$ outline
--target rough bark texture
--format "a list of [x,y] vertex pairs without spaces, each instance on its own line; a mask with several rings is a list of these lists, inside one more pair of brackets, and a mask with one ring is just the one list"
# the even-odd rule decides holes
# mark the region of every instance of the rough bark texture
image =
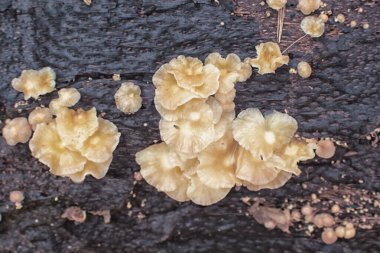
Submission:
[[[259,4],[260,0],[232,2],[228,0],[219,0],[220,4],[204,0],[174,0],[170,1],[136,0],[95,0],[89,7],[79,0],[0,0],[0,129],[6,119],[28,114],[36,105],[47,104],[57,93],[44,96],[38,101],[31,100],[15,109],[15,103],[23,100],[23,95],[12,89],[9,82],[24,69],[50,66],[56,70],[58,87],[75,87],[81,92],[82,98],[78,106],[87,108],[94,106],[119,127],[122,137],[107,176],[101,180],[89,178],[82,184],[75,184],[66,179],[50,175],[48,169],[31,156],[27,145],[8,146],[0,137],[0,210],[2,217],[0,224],[0,252],[380,252],[379,225],[370,230],[359,230],[353,240],[340,240],[332,246],[323,245],[318,234],[311,237],[291,228],[292,234],[286,234],[276,229],[271,231],[256,223],[252,217],[245,215],[248,207],[239,199],[244,196],[263,198],[274,206],[280,206],[287,200],[302,202],[322,186],[333,191],[333,186],[358,191],[365,189],[371,192],[380,191],[380,149],[372,146],[365,136],[380,124],[380,85],[379,8],[375,1],[325,0],[334,14],[343,13],[348,21],[343,24],[336,24],[331,17],[328,21],[325,36],[317,39],[307,38],[289,50],[292,68],[301,60],[309,61],[313,67],[313,76],[307,80],[288,73],[289,67],[280,68],[275,75],[253,76],[246,82],[238,84],[237,111],[250,107],[258,107],[265,111],[275,109],[281,111],[286,110],[299,121],[299,134],[308,137],[331,137],[348,143],[348,148],[339,147],[333,160],[341,162],[332,164],[330,160],[316,159],[301,165],[303,172],[300,177],[291,179],[283,188],[270,191],[250,192],[244,189],[232,191],[223,201],[208,207],[200,207],[190,203],[177,203],[142,181],[134,183],[133,172],[140,170],[134,161],[134,154],[160,138],[158,128],[159,116],[153,105],[154,90],[151,80],[153,73],[160,65],[181,54],[204,58],[211,52],[236,53],[242,58],[255,55],[255,44],[275,40],[277,15],[273,10],[270,17],[266,17],[267,7]],[[113,96],[122,81],[112,81],[113,73],[120,73],[123,80],[131,80],[142,87],[143,107],[136,115],[126,116],[116,109]],[[281,47],[284,48],[302,35],[299,25],[303,15],[295,10],[296,1],[292,0],[288,4]],[[85,223],[77,224],[60,217],[65,209],[73,204],[87,211],[111,210],[111,224],[104,224],[101,217],[89,215]],[[16,210],[7,197],[11,190],[23,190],[26,197],[21,210]],[[357,19],[359,26],[352,29],[346,24]],[[366,20],[371,27],[365,30],[360,26]],[[354,10],[363,6],[363,14]]]

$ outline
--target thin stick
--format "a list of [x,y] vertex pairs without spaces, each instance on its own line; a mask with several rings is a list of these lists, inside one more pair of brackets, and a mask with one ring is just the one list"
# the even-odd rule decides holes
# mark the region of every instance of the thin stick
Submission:
[[284,20],[285,16],[286,6],[284,6],[281,10],[281,14],[282,12],[281,16],[280,25],[279,38],[279,42],[280,44],[281,40],[283,29]]
[[305,34],[305,35],[301,37],[295,41],[289,46],[284,50],[282,51],[282,55],[283,54],[295,44],[307,36],[307,34]]

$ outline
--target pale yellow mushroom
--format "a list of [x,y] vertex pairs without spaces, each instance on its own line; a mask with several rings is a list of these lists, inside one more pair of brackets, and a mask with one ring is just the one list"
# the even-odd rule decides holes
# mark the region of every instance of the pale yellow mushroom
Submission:
[[219,139],[223,137],[227,130],[230,131],[231,131],[232,123],[235,118],[235,111],[231,111],[233,112],[223,112],[220,119],[214,126],[215,133],[214,137],[214,141],[218,141]]
[[99,118],[98,121],[99,126],[95,132],[90,136],[86,139],[80,149],[81,154],[89,160],[96,163],[103,163],[110,159],[119,142],[120,134],[117,127],[111,122],[105,119]]
[[273,9],[278,11],[286,5],[287,1],[288,0],[266,0],[267,3],[269,7],[271,7]]
[[15,90],[19,91],[24,93],[24,99],[26,100],[32,97],[37,100],[41,94],[42,95],[52,92],[55,88],[55,80],[56,76],[54,71],[50,67],[46,67],[39,70],[23,70],[20,77],[16,78],[12,80],[12,85]]
[[82,171],[75,173],[67,175],[72,181],[76,183],[80,183],[84,181],[86,176],[90,175],[97,179],[100,179],[104,177],[108,171],[110,165],[112,161],[112,155],[111,158],[104,162],[100,163],[96,163],[91,161],[87,161]]
[[321,0],[298,0],[298,2],[297,9],[301,11],[304,15],[308,15],[313,12],[320,8],[321,2]]
[[286,114],[275,111],[264,118],[264,117],[258,109],[253,108],[249,108],[240,113],[233,123],[233,133],[235,140],[237,140],[242,147],[248,150],[258,159],[263,159],[265,160],[271,156],[275,150],[280,148],[284,145],[289,143],[293,137],[297,129],[297,123],[295,119]]
[[158,102],[157,97],[156,95],[154,98],[154,102],[156,109],[159,113],[163,119],[170,121],[174,121],[178,120],[180,115],[190,106],[188,105],[194,105],[199,103],[204,104],[206,101],[206,99],[198,99],[200,98],[193,99],[182,105],[173,110],[169,110],[164,107]]
[[329,245],[332,244],[336,242],[338,238],[334,230],[335,229],[329,228],[325,228],[323,231],[321,236],[322,240],[324,243]]
[[304,32],[306,34],[311,36],[312,37],[320,37],[323,35],[325,28],[325,24],[323,20],[321,18],[312,16],[306,16],[301,22],[301,28]]
[[305,62],[306,61],[302,61],[300,62],[299,62],[297,66],[297,70],[299,75],[304,78],[308,78],[310,77],[312,73],[312,69],[309,63]]
[[213,121],[214,119],[213,111],[209,105],[205,103],[195,103],[194,104],[190,103],[185,104],[183,109],[177,120],[172,121],[161,119],[159,124],[160,132],[162,140],[168,144],[172,148],[177,151],[189,154],[198,153],[207,147],[210,143],[214,141],[215,133]]
[[235,105],[234,100],[236,96],[236,89],[232,89],[231,91],[225,94],[218,92],[215,95],[215,97],[218,101],[222,107],[224,112],[231,112],[235,110]]
[[35,130],[37,125],[43,123],[49,123],[53,121],[53,116],[49,108],[37,107],[29,114],[28,119],[28,121],[31,126],[33,130]]
[[71,107],[78,103],[81,97],[81,96],[77,89],[73,88],[63,88],[58,91],[58,98],[52,100],[49,104],[49,108],[52,114],[56,115],[61,109],[67,107]]
[[126,83],[122,83],[120,87],[115,94],[114,97],[116,104],[117,108],[121,111],[128,114],[132,114],[135,113],[141,108],[142,104],[141,91],[140,87],[136,85],[131,82],[124,82]]
[[239,57],[235,54],[228,54],[226,58],[224,58],[218,53],[211,53],[205,60],[205,64],[211,64],[215,66],[219,69],[220,73],[219,82],[219,87],[218,92],[223,94],[228,93],[233,90],[236,82],[242,82],[247,80],[252,74],[252,70],[250,65],[246,63],[241,61]]
[[5,140],[8,145],[13,146],[19,143],[24,143],[28,142],[32,134],[32,130],[30,124],[29,124],[27,119],[23,117],[18,117],[11,120],[9,119],[5,121],[5,125],[2,130],[2,134]]
[[215,98],[211,96],[206,101],[206,102],[210,107],[213,113],[213,124],[214,124],[218,123],[221,119],[223,113],[223,109],[220,104]]
[[270,73],[275,73],[275,70],[285,64],[288,64],[289,60],[289,56],[283,56],[280,49],[279,44],[271,42],[266,43],[262,43],[256,47],[257,54],[257,58],[253,59],[249,58],[245,61],[250,63],[252,67],[259,68],[258,73],[262,75]]
[[79,149],[88,138],[98,129],[99,123],[96,113],[95,107],[87,111],[80,109],[76,111],[71,109],[66,108],[62,108],[58,113],[56,119],[57,131],[62,140],[62,142],[65,146],[76,149]]
[[258,191],[262,189],[276,189],[282,187],[292,176],[292,174],[288,172],[281,170],[273,180],[266,184],[262,185],[255,185],[243,180],[242,183],[245,186],[250,190],[253,191]]

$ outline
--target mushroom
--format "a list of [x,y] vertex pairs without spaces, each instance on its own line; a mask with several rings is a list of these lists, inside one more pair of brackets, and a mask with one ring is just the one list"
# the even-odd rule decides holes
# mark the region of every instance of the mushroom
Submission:
[[13,146],[14,146],[19,143],[27,143],[30,138],[32,134],[32,130],[30,125],[29,124],[27,119],[23,117],[18,117],[11,120],[10,119],[6,119],[4,128],[2,130],[2,134],[4,138],[8,145]]
[[250,108],[241,112],[233,122],[233,135],[235,140],[237,140],[242,147],[250,151],[256,159],[261,159],[265,160],[271,157],[275,150],[290,142],[297,129],[297,123],[295,119],[286,114],[275,111],[264,118],[264,117],[258,109],[254,108]]
[[266,0],[267,4],[273,9],[277,11],[278,11],[278,18],[277,31],[277,35],[278,41],[280,44],[281,40],[283,26],[283,22],[285,13],[285,8],[287,1],[288,0]]
[[266,0],[266,1],[269,6],[270,7],[275,10],[279,11],[281,9],[286,5],[287,1],[288,0]]
[[53,121],[53,116],[49,108],[40,107],[36,107],[29,115],[28,117],[28,121],[34,131],[35,130],[37,125],[43,123],[49,123]]
[[230,129],[232,125],[232,123],[235,118],[235,111],[231,111],[233,112],[223,112],[221,116],[219,121],[214,125],[215,134],[214,137],[214,141],[216,141],[223,137],[227,130],[230,131],[231,131]]
[[269,42],[265,43],[262,43],[256,47],[257,54],[257,58],[253,59],[247,58],[245,61],[251,64],[251,66],[259,69],[258,73],[262,75],[270,73],[275,73],[275,70],[285,64],[288,64],[289,60],[289,56],[283,56],[277,43]]
[[76,206],[72,206],[72,207],[67,208],[61,216],[61,218],[66,218],[66,219],[80,223],[81,223],[85,222],[86,218],[86,211],[82,210],[81,208]]
[[41,94],[42,95],[52,92],[55,88],[55,80],[56,76],[54,71],[50,67],[46,67],[39,70],[23,70],[20,77],[16,78],[12,80],[12,85],[15,90],[19,91],[24,93],[24,99],[26,100],[32,97],[37,100]]
[[173,110],[194,98],[207,98],[211,95],[215,94],[219,87],[219,80],[220,72],[216,67],[211,64],[204,65],[199,59],[190,57],[180,56],[171,60],[168,64],[164,64],[153,76],[153,82],[156,88],[156,96],[157,102],[161,104],[165,109]]
[[323,231],[321,236],[322,240],[324,243],[329,245],[334,243],[336,242],[338,238],[335,232],[332,228],[325,228]]
[[170,121],[174,121],[178,120],[180,115],[187,109],[191,103],[191,105],[200,104],[204,104],[206,101],[206,99],[193,99],[182,105],[173,110],[169,110],[162,106],[157,100],[157,96],[155,96],[154,99],[154,101],[156,109],[159,113],[163,119]]
[[235,110],[235,105],[234,100],[236,96],[236,89],[232,89],[231,91],[225,94],[218,92],[215,95],[216,100],[220,103],[224,112],[231,112]]
[[319,8],[321,4],[321,0],[298,0],[297,10],[298,8],[304,15],[308,15],[318,9],[320,9]]
[[319,17],[315,16],[306,16],[301,22],[301,28],[305,33],[306,34],[311,36],[312,37],[320,37],[323,35],[325,28],[325,24],[323,20]]
[[83,170],[80,171],[72,174],[67,175],[72,181],[76,183],[80,183],[84,181],[86,176],[90,175],[97,179],[100,179],[104,177],[108,171],[110,165],[112,161],[112,155],[107,161],[99,163],[96,163],[88,160],[84,166]]
[[292,176],[292,174],[288,172],[281,170],[274,179],[266,184],[262,185],[256,185],[249,183],[251,182],[245,181],[243,179],[242,184],[245,186],[250,190],[253,191],[258,191],[262,189],[276,189],[282,187]]
[[120,87],[117,91],[114,96],[117,108],[121,111],[128,114],[131,114],[135,113],[141,108],[142,104],[141,91],[140,87],[136,85],[131,82],[124,82],[126,83],[122,83]]
[[241,61],[238,55],[234,54],[228,54],[226,58],[224,58],[218,53],[210,53],[205,60],[205,64],[211,64],[218,68],[220,72],[219,81],[219,87],[218,92],[224,94],[231,92],[234,88],[236,82],[242,82],[247,80],[252,74],[252,70],[250,65]]
[[49,104],[49,108],[51,112],[55,115],[63,108],[67,107],[71,107],[75,105],[80,100],[81,96],[77,89],[73,88],[63,88],[58,91],[58,98],[52,100]]
[[298,73],[301,77],[305,78],[309,78],[311,76],[312,70],[310,65],[308,65],[310,64],[304,61],[302,61],[298,63],[297,68]]
[[333,142],[329,140],[322,140],[317,143],[316,152],[316,153],[319,157],[327,159],[332,158],[335,154],[336,148]]

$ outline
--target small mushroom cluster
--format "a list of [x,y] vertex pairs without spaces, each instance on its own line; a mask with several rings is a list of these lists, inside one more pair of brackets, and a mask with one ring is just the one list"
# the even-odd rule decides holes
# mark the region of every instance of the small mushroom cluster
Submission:
[[[155,105],[162,118],[159,125],[162,143],[152,145],[136,154],[136,160],[141,168],[141,174],[147,182],[177,201],[191,200],[198,205],[210,205],[223,199],[234,185],[244,185],[253,191],[265,188],[279,188],[294,174],[300,174],[297,163],[314,157],[313,146],[294,137],[298,122],[286,114],[275,112],[264,118],[258,109],[248,109],[240,113],[236,120],[234,100],[236,93],[235,84],[248,79],[252,72],[248,60],[242,62],[237,55],[229,54],[225,59],[219,53],[212,53],[206,59],[204,64],[197,58],[180,56],[161,66],[152,78],[156,88]],[[283,62],[280,52],[280,56],[257,60],[258,64],[266,60],[272,61],[273,65],[262,68],[276,69],[279,65],[276,61]]]

